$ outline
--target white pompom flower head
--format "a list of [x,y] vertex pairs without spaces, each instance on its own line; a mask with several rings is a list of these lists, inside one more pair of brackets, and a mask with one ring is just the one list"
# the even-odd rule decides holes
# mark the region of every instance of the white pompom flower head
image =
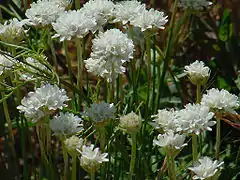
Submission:
[[213,3],[209,1],[205,0],[179,0],[179,4],[178,5],[179,7],[184,9],[185,10],[195,10],[197,11],[204,10],[204,8],[206,8],[210,7]]

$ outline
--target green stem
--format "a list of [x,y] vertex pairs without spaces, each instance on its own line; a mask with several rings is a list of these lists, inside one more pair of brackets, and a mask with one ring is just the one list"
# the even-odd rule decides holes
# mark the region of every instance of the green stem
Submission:
[[81,5],[80,4],[80,0],[75,0],[75,9],[80,9]]
[[76,177],[77,169],[76,165],[77,167],[77,158],[75,153],[72,157],[72,173],[71,180],[76,180],[77,178]]
[[51,35],[51,29],[48,29],[48,33],[47,31],[48,35],[48,44],[51,50],[52,58],[54,65],[55,68],[57,73],[58,73],[58,65],[56,55],[56,53],[53,42]]
[[[76,39],[77,49],[77,55],[78,69],[77,82],[77,86],[80,92],[81,95],[82,93],[82,89],[83,85],[82,80],[83,80],[82,75],[82,69],[83,69],[82,65],[83,67],[82,63],[83,59],[82,58],[82,39],[78,38]],[[81,107],[82,98],[80,95],[79,98],[78,107]]]
[[111,102],[115,103],[114,102],[115,98],[115,89],[116,79],[116,75],[113,65],[112,68],[112,83],[111,96]]
[[170,156],[167,152],[167,161],[168,175],[169,180],[176,180],[176,171],[174,158],[171,154]]
[[95,172],[91,172],[90,174],[91,178],[91,180],[95,180]]
[[134,177],[134,171],[136,156],[136,135],[137,135],[136,133],[132,133],[131,136],[132,140],[131,155],[130,167],[129,169],[130,175],[129,179],[133,179]]
[[197,136],[198,135],[194,134],[192,136],[192,150],[193,162],[197,160],[198,158],[198,151],[197,140]]
[[196,102],[199,103],[201,102],[201,85],[198,84],[197,87],[197,93],[196,91],[197,95],[197,99]]
[[62,149],[64,164],[64,180],[67,180],[67,176],[68,162],[68,156],[66,148],[64,143],[64,139],[63,138],[61,144],[62,142]]
[[28,0],[23,0],[23,4],[24,10],[25,12],[28,8]]
[[215,119],[217,120],[216,135],[216,160],[219,160],[220,149],[220,145],[221,141],[220,143],[221,138],[221,134],[220,130],[221,128],[220,124],[221,122],[219,118]]

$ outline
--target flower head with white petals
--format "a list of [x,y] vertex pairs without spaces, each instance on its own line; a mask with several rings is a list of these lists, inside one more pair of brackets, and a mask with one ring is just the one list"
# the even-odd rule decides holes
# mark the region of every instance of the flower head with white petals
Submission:
[[214,115],[215,114],[209,111],[209,107],[198,104],[187,104],[184,109],[180,110],[177,114],[176,118],[177,126],[178,126],[177,131],[181,131],[189,133],[194,133],[198,135],[202,130],[206,130],[211,131],[211,126],[214,126],[216,123],[216,121],[212,121],[211,119],[212,119]]
[[55,135],[67,135],[76,133],[84,130],[83,125],[83,120],[77,116],[74,116],[74,114],[67,112],[66,113],[60,112],[60,113],[59,117],[58,115],[54,116],[52,120],[51,120],[49,125],[50,125],[51,130],[53,131]]
[[54,30],[58,33],[52,37],[54,38],[56,37],[60,37],[60,41],[69,40],[70,40],[75,37],[79,38],[83,38],[85,35],[91,31],[94,32],[96,31],[96,24],[97,26],[95,19],[90,17],[83,13],[79,10],[71,10],[73,11],[68,11],[61,14],[60,17],[55,21],[57,22],[52,23]]
[[142,120],[142,118],[140,116],[133,112],[132,112],[120,117],[120,122],[119,126],[124,129],[131,133],[136,132],[141,128]]
[[60,6],[53,1],[47,0],[38,0],[37,3],[33,2],[30,6],[32,6],[28,9],[27,9],[25,14],[28,19],[26,20],[25,20],[27,24],[34,25],[34,26],[38,25],[45,26],[49,25],[54,22],[55,22],[61,13],[63,13],[65,8]]
[[117,22],[121,21],[123,25],[128,24],[126,23],[131,22],[145,10],[146,10],[146,8],[145,4],[140,4],[142,3],[136,0],[132,0],[134,1],[123,1],[116,4],[114,9],[113,13],[115,17],[114,21],[112,22]]
[[86,108],[84,114],[83,112],[83,116],[86,116],[90,118],[90,119],[96,123],[101,123],[105,121],[106,120],[113,119],[115,118],[116,108],[115,108],[113,103],[111,104],[107,103],[103,101],[101,103],[97,104],[98,103],[93,103],[90,108]]
[[91,0],[86,3],[85,3],[81,9],[81,12],[85,13],[87,15],[92,18],[96,19],[98,29],[102,29],[102,27],[112,16],[112,12],[114,7],[114,3],[112,1],[108,0]]
[[156,141],[156,139],[153,140],[153,144],[161,147],[166,147],[172,149],[180,149],[188,144],[184,143],[185,139],[185,135],[176,134],[175,135],[173,131],[168,131],[167,133],[163,134],[159,134]]
[[226,112],[235,113],[235,109],[239,107],[239,101],[237,96],[228,92],[229,91],[223,90],[225,89],[220,90],[213,88],[209,90],[208,89],[207,94],[205,94],[203,95],[201,103],[202,105],[207,106],[214,111],[222,111]]
[[203,62],[201,61],[195,61],[195,62],[189,65],[190,66],[185,66],[185,68],[184,73],[185,71],[188,75],[191,82],[196,85],[205,85],[208,80],[210,75],[210,71],[209,67],[205,66]]
[[168,21],[167,16],[164,16],[164,13],[153,9],[147,10],[141,11],[143,12],[131,20],[131,22],[130,22],[133,26],[141,28],[142,31],[144,31],[148,29],[152,29],[154,27],[161,29],[162,29],[166,28],[164,26]]
[[62,7],[67,8],[71,5],[72,1],[73,0],[50,0],[54,2],[59,6]]
[[13,67],[16,62],[14,59],[9,56],[0,54],[0,74],[1,76],[4,72],[9,70],[13,68]]
[[76,136],[71,136],[71,137],[66,139],[64,142],[64,144],[70,154],[78,153],[76,152],[81,149],[83,145],[84,140],[83,139]]
[[23,27],[24,23],[23,21],[20,21],[15,18],[12,19],[4,22],[6,23],[2,24],[4,25],[0,24],[0,40],[7,43],[13,44],[17,44],[21,42],[24,39],[25,35],[25,31]]
[[219,162],[216,160],[214,161],[210,158],[206,156],[204,157],[202,157],[198,160],[199,161],[194,163],[194,167],[187,168],[189,169],[195,173],[195,176],[194,174],[193,179],[199,179],[203,180],[209,178],[213,176],[218,172],[221,167],[223,163],[224,162]]
[[127,37],[128,36],[120,31],[121,30],[116,29],[112,29],[102,33],[101,31],[99,34],[94,40],[93,38],[93,43],[91,56],[89,59],[85,60],[87,70],[95,75],[97,75],[107,79],[107,81],[111,81],[116,79],[118,75],[119,74],[123,74],[121,73],[125,72],[125,68],[123,67],[123,63],[133,58],[133,54],[134,48],[133,41]]
[[64,102],[69,100],[64,89],[59,89],[58,85],[54,85],[46,84],[47,85],[42,85],[41,87],[36,89],[35,92],[29,92],[28,95],[21,100],[21,104],[16,108],[20,110],[20,112],[24,112],[25,117],[32,120],[34,122],[38,121],[39,120],[43,117],[50,111],[60,109],[67,106]]
[[212,5],[213,3],[206,0],[180,0],[179,3],[179,7],[183,8],[184,9],[202,10],[205,8],[206,8]]
[[99,169],[101,164],[104,162],[108,162],[109,160],[110,159],[106,158],[108,155],[108,153],[101,153],[99,149],[100,148],[94,148],[94,145],[92,144],[89,146],[87,146],[83,145],[82,150],[79,150],[79,151],[81,154],[82,155],[80,160],[80,164],[83,168],[85,170],[88,172],[95,172]]

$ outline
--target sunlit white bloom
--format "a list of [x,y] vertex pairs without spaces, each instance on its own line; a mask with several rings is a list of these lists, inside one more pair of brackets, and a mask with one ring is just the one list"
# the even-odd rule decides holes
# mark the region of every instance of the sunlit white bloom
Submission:
[[131,133],[134,132],[138,131],[140,129],[142,122],[142,118],[140,116],[133,112],[132,112],[128,114],[120,117],[120,121],[119,126],[124,129]]
[[177,127],[176,116],[176,111],[172,110],[174,109],[169,110],[165,109],[161,109],[163,110],[158,110],[158,114],[152,116],[153,119],[154,117],[153,121],[155,121],[155,125],[157,129],[161,128],[166,132],[170,130],[175,131],[176,131]]
[[68,8],[71,4],[72,0],[50,0],[54,2],[59,6],[61,7]]
[[95,32],[96,30],[96,22],[94,18],[90,18],[90,17],[83,13],[79,10],[78,11],[74,10],[66,12],[65,12],[61,14],[59,18],[57,19],[55,23],[52,23],[54,30],[58,33],[52,37],[60,37],[60,41],[69,40],[71,40],[73,37],[82,38],[90,31]]
[[46,84],[47,85],[42,85],[41,87],[36,89],[35,92],[29,92],[28,95],[21,100],[21,104],[17,108],[21,111],[19,112],[23,112],[26,118],[30,119],[34,122],[35,122],[42,118],[49,111],[60,109],[67,106],[64,102],[69,100],[64,89],[59,89],[58,85],[54,85]]
[[83,168],[85,170],[88,172],[96,172],[100,167],[100,166],[103,162],[107,162],[109,161],[108,158],[106,158],[108,155],[108,153],[101,153],[98,147],[94,149],[94,145],[92,144],[89,146],[87,146],[83,145],[82,150],[79,151],[81,154],[82,155],[80,160],[80,164]]
[[195,176],[194,174],[193,179],[199,179],[203,180],[211,177],[215,175],[219,170],[224,162],[219,162],[216,160],[214,161],[210,158],[206,156],[204,157],[202,157],[198,160],[199,161],[194,163],[194,167],[187,168],[189,169],[195,173]]
[[83,115],[88,117],[93,121],[97,123],[101,122],[100,123],[105,121],[106,120],[113,119],[115,118],[116,108],[115,108],[113,103],[111,104],[107,103],[103,101],[104,102],[98,103],[100,104],[95,103],[91,104],[91,106],[89,109],[88,106],[83,114]]
[[148,29],[152,29],[154,27],[161,29],[162,29],[166,28],[164,26],[168,21],[167,16],[164,16],[164,13],[153,9],[149,9],[151,10],[145,10],[133,19],[132,18],[131,23],[133,26],[141,28],[142,31],[144,31]]
[[179,131],[181,131],[189,133],[194,133],[198,135],[202,130],[206,130],[211,131],[211,126],[214,126],[216,123],[216,121],[212,121],[211,119],[213,118],[214,114],[214,113],[209,111],[209,107],[198,104],[187,104],[184,109],[180,110],[177,114],[176,120],[178,128],[176,129]]
[[28,9],[27,9],[25,14],[28,19],[25,22],[31,25],[40,25],[44,26],[49,25],[54,22],[56,21],[56,20],[59,16],[63,12],[65,8],[60,6],[53,1],[47,0],[38,0],[37,3],[33,2],[30,6],[32,6]]
[[184,71],[188,74],[189,78],[193,84],[198,85],[202,85],[206,84],[207,80],[208,80],[210,75],[210,71],[209,67],[205,66],[203,62],[198,60],[188,66],[185,66],[185,70]]
[[138,0],[134,0],[132,1],[123,1],[116,4],[114,9],[113,13],[116,19],[114,19],[114,22],[118,22],[121,21],[123,25],[127,24],[128,22],[132,22],[132,20],[133,20],[143,12],[146,8],[145,4],[141,4],[141,2],[136,1]]
[[102,29],[102,27],[108,20],[112,15],[113,7],[114,9],[114,4],[112,1],[108,0],[91,0],[86,3],[85,3],[81,9],[81,13],[82,12],[89,16],[90,17],[94,17],[92,18],[96,19],[97,25],[99,29]]
[[[20,72],[20,79],[25,80],[31,80],[35,78],[40,78],[37,76],[33,74],[37,73],[41,73],[42,75],[42,72],[39,72],[38,69],[44,71],[48,71],[47,67],[41,63],[40,62],[40,61],[34,58],[30,57],[29,57],[27,58],[26,59],[26,63],[21,63],[23,66],[25,71],[24,72]],[[44,56],[40,57],[43,58],[46,62],[47,60],[48,59]]]
[[133,58],[133,54],[134,48],[133,41],[127,37],[128,36],[120,31],[121,30],[116,29],[112,29],[102,33],[101,31],[99,34],[93,41],[91,56],[89,59],[85,60],[87,70],[95,75],[97,75],[107,79],[107,81],[111,81],[116,79],[119,73],[120,74],[121,74],[126,71],[122,64]]
[[64,144],[70,154],[73,153],[77,152],[77,150],[82,148],[83,144],[84,139],[83,141],[83,139],[76,136],[71,136],[71,137],[66,139],[64,142]]
[[184,9],[202,10],[205,8],[206,8],[213,4],[213,3],[206,0],[179,0],[179,7],[183,8]]
[[9,56],[0,54],[0,75],[1,75],[5,72],[3,71],[7,71],[11,69],[12,69],[12,68],[16,61],[12,58]]
[[19,21],[15,18],[12,19],[4,22],[6,23],[2,24],[4,25],[0,24],[0,40],[4,42],[12,44],[16,44],[20,42],[24,39],[25,35],[25,32],[23,27],[24,23],[23,21]]
[[201,103],[202,104],[209,107],[211,109],[215,111],[224,111],[226,112],[237,113],[233,110],[239,107],[239,101],[237,96],[233,94],[232,94],[227,91],[223,89],[219,91],[218,89],[213,88],[209,90],[206,92],[208,93],[203,95]]
[[184,143],[185,139],[185,135],[175,134],[174,135],[173,131],[168,131],[167,133],[163,134],[159,134],[156,141],[156,139],[153,140],[153,144],[161,147],[167,147],[173,149],[180,149],[188,144]]
[[83,125],[83,120],[77,116],[74,116],[74,114],[67,112],[66,113],[60,112],[60,113],[59,117],[58,115],[54,116],[52,120],[51,120],[49,125],[50,125],[51,130],[53,131],[55,135],[67,135],[76,133],[84,130]]

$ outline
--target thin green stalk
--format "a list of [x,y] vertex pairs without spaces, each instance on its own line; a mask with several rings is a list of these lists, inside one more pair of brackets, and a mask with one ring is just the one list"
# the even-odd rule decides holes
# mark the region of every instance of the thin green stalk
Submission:
[[115,89],[116,79],[116,75],[113,65],[112,68],[112,80],[111,84],[112,82],[111,96],[111,102],[113,102],[114,104],[115,96]]
[[24,10],[25,12],[28,8],[28,0],[23,0],[23,4]]
[[134,172],[136,157],[136,134],[137,136],[136,132],[135,132],[131,134],[132,143],[131,152],[131,158],[129,171],[130,173],[129,179],[133,179],[135,175]]
[[49,27],[47,34],[48,32],[48,44],[51,50],[52,58],[56,72],[58,73],[58,65],[56,55],[56,53],[53,42],[51,35],[51,30]]
[[197,99],[196,102],[199,103],[201,102],[201,85],[198,84],[197,87],[197,93],[196,91],[197,95]]
[[192,136],[192,150],[193,162],[197,160],[198,158],[198,149],[197,142],[198,144],[197,140],[197,136],[198,135],[194,134]]
[[155,98],[155,89],[156,81],[155,83],[156,77],[156,51],[155,47],[156,41],[155,36],[153,40],[154,41],[153,50],[153,73],[152,82],[153,80],[152,94],[151,103],[152,101],[151,109],[151,111],[152,109],[151,114],[154,113],[155,113],[155,101],[156,103]]
[[221,130],[220,132],[221,128],[220,123],[221,123],[220,118],[217,117],[216,122],[217,120],[216,127],[217,125],[216,130],[216,160],[219,160],[220,150],[220,145],[221,141],[220,143],[221,137]]
[[77,171],[77,157],[75,153],[72,157],[72,173],[71,180],[76,180],[77,179],[76,175]]
[[91,178],[91,180],[95,180],[95,172],[91,172],[90,174]]
[[[78,38],[76,39],[77,51],[77,55],[78,69],[77,82],[77,86],[80,92],[80,94],[82,94],[82,89],[83,85],[82,80],[83,82],[82,73],[83,65],[81,64],[83,64],[82,60],[83,62],[82,55],[83,52],[82,48],[83,50],[82,45],[82,39]],[[81,107],[82,99],[82,98],[83,97],[79,96],[78,105],[78,107]]]
[[174,158],[171,154],[170,156],[167,152],[167,161],[168,175],[169,180],[176,180],[176,171]]
[[80,1],[81,0],[75,0],[75,9],[80,9],[81,6]]
[[66,148],[64,142],[65,138],[61,138],[62,149],[64,164],[64,178],[62,179],[67,180],[67,176],[68,162],[68,156]]

